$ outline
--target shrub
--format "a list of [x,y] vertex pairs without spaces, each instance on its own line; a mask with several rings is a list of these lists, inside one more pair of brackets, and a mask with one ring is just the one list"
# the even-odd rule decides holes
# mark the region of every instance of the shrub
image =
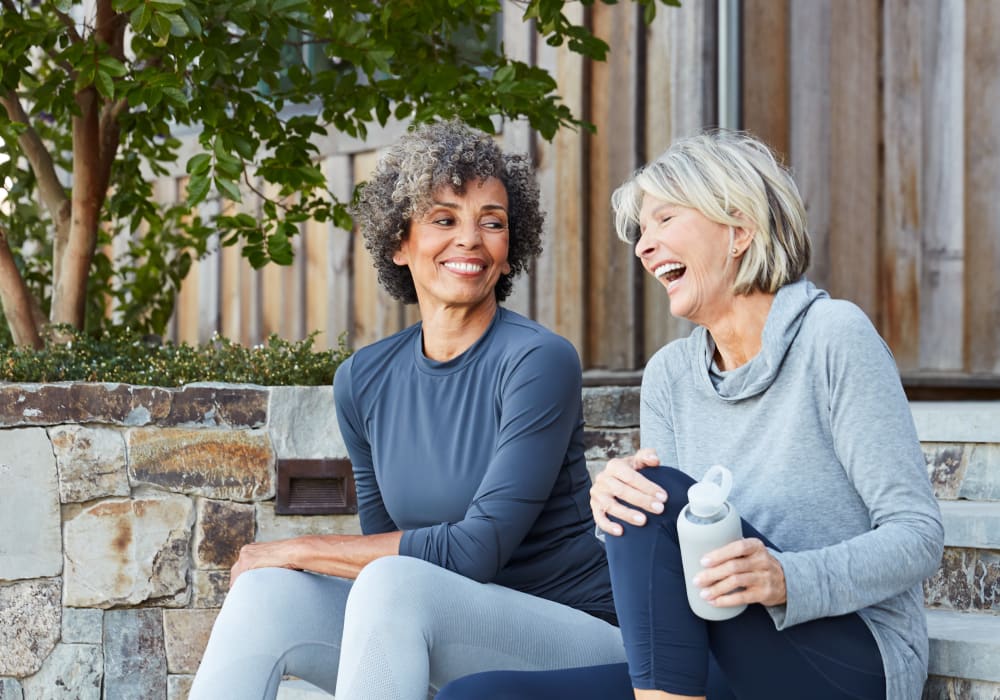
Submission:
[[90,336],[62,325],[50,332],[41,350],[15,346],[0,347],[0,381],[49,383],[63,381],[84,381],[174,387],[195,382],[246,383],[268,386],[283,385],[329,385],[337,367],[351,353],[341,335],[337,349],[314,350],[315,331],[302,341],[289,342],[273,334],[261,345],[245,347],[218,335],[204,345],[177,344],[120,330],[103,332],[98,336]]

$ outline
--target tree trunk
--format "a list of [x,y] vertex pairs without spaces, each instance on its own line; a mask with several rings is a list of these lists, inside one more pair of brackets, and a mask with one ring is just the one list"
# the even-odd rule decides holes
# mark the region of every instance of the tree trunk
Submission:
[[31,294],[17,268],[7,240],[7,232],[0,227],[0,303],[9,325],[15,345],[22,345],[40,349],[43,345],[33,311],[35,305]]

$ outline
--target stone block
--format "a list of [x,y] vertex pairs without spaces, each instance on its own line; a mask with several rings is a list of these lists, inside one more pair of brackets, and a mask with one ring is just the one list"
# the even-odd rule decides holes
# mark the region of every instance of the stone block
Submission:
[[255,529],[255,511],[253,505],[203,499],[199,499],[196,509],[197,513],[193,546],[195,566],[201,569],[229,569],[234,564],[243,545],[254,541]]
[[194,518],[193,505],[187,497],[169,495],[164,497],[106,500],[82,508],[65,522],[65,545],[64,604],[69,607],[92,607],[107,608],[120,605],[134,605],[142,602],[176,595],[185,591],[189,557],[189,542]]
[[25,700],[39,699],[52,700],[101,700],[103,672],[103,659],[100,645],[90,644],[59,644],[46,660],[42,667],[35,675],[22,681]]
[[249,501],[274,497],[275,457],[266,431],[189,429],[173,428],[169,429],[139,429],[128,432],[127,442],[129,479],[134,484],[149,484],[165,490],[210,498]]
[[60,631],[60,585],[58,579],[48,579],[19,582],[0,586],[0,676],[24,677],[36,673],[58,642]]
[[105,613],[103,641],[104,663],[104,700],[134,700],[138,698],[162,698],[166,696],[167,676],[166,659],[163,639],[162,614],[160,610],[148,608],[110,610]]
[[589,427],[600,427],[623,428],[635,427],[639,425],[639,387],[584,387],[583,392],[583,403],[585,424]]
[[229,590],[230,570],[196,570],[192,570],[192,594],[190,604],[190,608],[220,608]]
[[925,603],[930,607],[958,611],[970,611],[1000,613],[1000,551],[947,547],[938,571],[924,582]]
[[74,425],[52,427],[48,432],[59,471],[59,494],[62,503],[83,502],[113,496],[128,496],[130,491],[126,473],[125,442],[120,430],[100,427],[93,428]]
[[605,462],[609,459],[633,454],[639,447],[639,429],[587,429],[584,434],[585,454],[586,460],[600,461]]
[[0,429],[0,509],[0,580],[29,579],[59,575],[62,567],[60,522],[61,523],[56,462],[46,433],[42,428]]
[[921,700],[1000,700],[1000,683],[938,676],[932,676],[927,679]]
[[323,458],[347,458],[348,454],[339,429],[334,405],[332,386],[313,387],[272,387],[268,412],[268,430],[278,458],[318,459]]
[[264,388],[208,383],[199,383],[186,386],[172,393],[172,401],[168,415],[161,420],[158,424],[169,426],[203,426],[210,427],[223,426],[233,428],[260,428],[266,424],[269,393]]
[[91,608],[64,608],[62,612],[62,639],[63,643],[80,644],[100,644],[102,639],[103,617],[103,610]]
[[0,678],[0,700],[23,700],[23,694],[21,685],[15,678]]
[[194,674],[197,670],[209,638],[218,610],[212,609],[179,609],[163,611],[163,626],[168,672],[172,674]]
[[324,534],[361,534],[360,523],[357,515],[317,515],[301,516],[277,515],[274,511],[274,501],[256,503],[257,523],[257,541],[265,542],[305,535]]
[[187,700],[193,683],[194,675],[168,675],[167,680],[167,700]]
[[940,443],[922,443],[923,450],[929,478],[937,498],[944,499],[954,499],[958,496],[966,469],[966,448],[963,444]]
[[970,453],[964,477],[958,497],[973,500],[1000,500],[1000,443],[990,443],[986,444],[977,444],[970,446]]
[[11,426],[18,425],[57,425],[67,423],[98,423],[124,425],[142,425],[154,422],[168,414],[171,393],[166,389],[116,384],[69,382],[58,384],[14,384],[0,385],[0,424]]

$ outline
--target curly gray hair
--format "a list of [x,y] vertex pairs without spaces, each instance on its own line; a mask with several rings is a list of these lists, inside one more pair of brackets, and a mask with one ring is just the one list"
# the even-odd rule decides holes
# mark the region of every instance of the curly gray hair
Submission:
[[363,185],[351,211],[374,262],[380,282],[393,298],[406,303],[417,303],[416,290],[408,267],[395,264],[392,258],[408,233],[411,220],[427,210],[437,189],[446,184],[462,195],[467,183],[495,176],[504,186],[508,197],[509,237],[508,260],[511,272],[500,276],[495,289],[496,300],[503,301],[512,291],[514,277],[526,269],[532,257],[540,255],[543,218],[539,203],[539,189],[532,165],[524,155],[504,153],[493,138],[458,121],[425,123],[410,130],[382,155],[371,178]]

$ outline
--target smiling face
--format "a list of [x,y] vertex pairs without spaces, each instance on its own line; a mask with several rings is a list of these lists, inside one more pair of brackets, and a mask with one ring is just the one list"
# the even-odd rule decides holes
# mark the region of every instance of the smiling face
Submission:
[[734,297],[733,286],[739,261],[732,253],[731,246],[737,247],[737,257],[744,248],[744,232],[738,228],[730,238],[730,227],[711,221],[695,209],[671,204],[647,194],[643,198],[639,218],[641,236],[635,246],[635,251],[646,270],[663,284],[669,294],[671,314],[707,327],[727,312]]
[[496,306],[495,287],[501,275],[511,272],[507,259],[509,239],[508,198],[506,190],[500,180],[492,177],[483,180],[466,182],[464,194],[459,194],[450,185],[442,186],[435,191],[429,208],[411,220],[407,234],[392,259],[396,264],[409,266],[422,314],[426,318],[429,312],[449,308],[462,308],[472,311],[484,310],[492,313]]

